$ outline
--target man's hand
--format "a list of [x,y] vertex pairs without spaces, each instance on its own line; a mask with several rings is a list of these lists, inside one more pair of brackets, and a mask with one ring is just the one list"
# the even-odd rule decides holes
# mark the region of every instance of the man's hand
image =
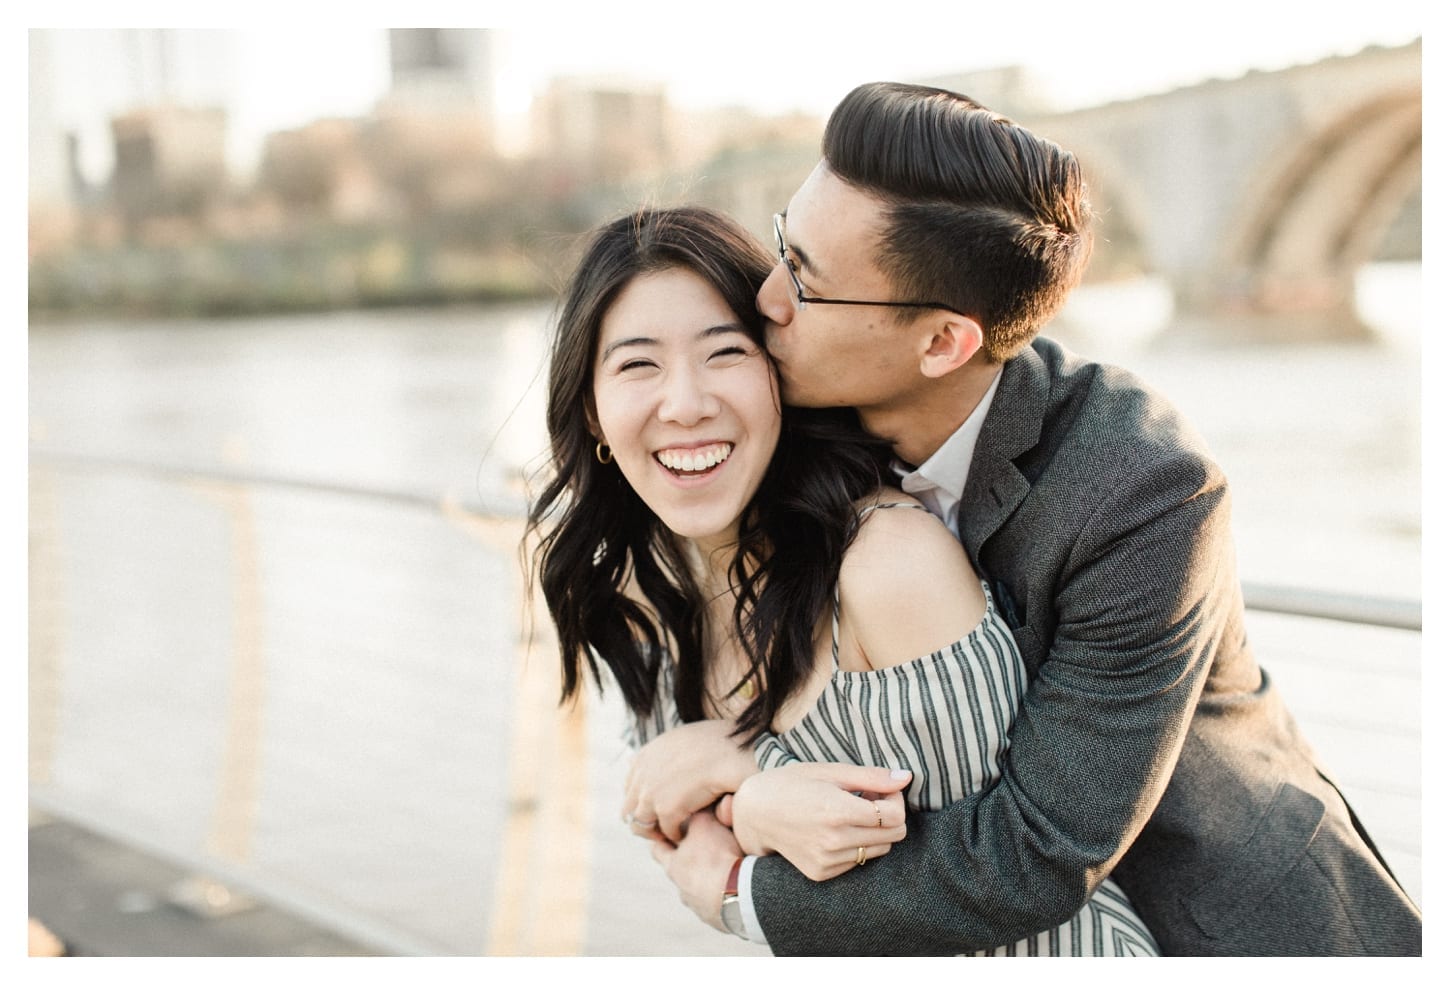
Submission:
[[685,833],[677,845],[658,839],[651,849],[653,856],[679,890],[681,900],[702,920],[718,931],[727,932],[720,915],[723,894],[731,866],[743,853],[729,829],[718,822],[710,811],[700,811],[689,817]]
[[912,779],[908,771],[834,763],[793,763],[755,774],[746,779],[733,798],[726,797],[718,810],[718,820],[732,827],[737,841],[746,853],[756,855],[779,853],[811,880],[823,881],[842,874],[863,860],[874,858],[887,854],[906,835],[905,808],[902,791]]
[[628,774],[621,814],[636,835],[679,842],[683,834],[683,825],[690,815],[713,805],[722,794],[734,792],[745,778],[758,770],[750,749],[741,749],[738,739],[729,735],[734,723],[726,720],[704,720],[671,728],[644,746],[636,756]]

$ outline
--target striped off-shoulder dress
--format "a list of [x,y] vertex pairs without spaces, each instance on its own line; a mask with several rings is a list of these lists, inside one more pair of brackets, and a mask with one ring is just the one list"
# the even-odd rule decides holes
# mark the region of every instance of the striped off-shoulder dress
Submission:
[[[763,770],[797,761],[842,762],[912,770],[913,778],[904,795],[909,810],[938,810],[997,781],[1009,743],[1008,734],[1027,687],[1025,665],[984,581],[988,607],[982,620],[968,635],[942,649],[897,666],[866,672],[842,672],[837,661],[838,610],[832,618],[832,660],[837,663],[826,689],[805,716],[789,730],[760,737],[755,746],[756,760]],[[1157,943],[1112,879],[1105,879],[1081,911],[1064,924],[1017,942],[977,953],[981,956],[1157,955]],[[651,721],[639,723],[638,742],[677,722],[667,686],[659,692],[669,709],[657,708]],[[886,503],[873,508],[920,507],[909,503]]]

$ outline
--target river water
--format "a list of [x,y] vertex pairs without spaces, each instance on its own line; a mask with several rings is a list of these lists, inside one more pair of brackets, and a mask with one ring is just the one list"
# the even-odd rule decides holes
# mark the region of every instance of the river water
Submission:
[[[515,550],[524,481],[544,452],[542,379],[549,305],[349,312],[225,321],[49,324],[30,331],[30,802],[215,874],[397,953],[734,953],[677,907],[646,857],[607,824],[623,766],[608,713],[589,719],[587,777],[556,719],[551,689],[532,690]],[[1419,599],[1421,590],[1419,266],[1375,268],[1362,282],[1361,309],[1379,334],[1368,343],[1175,344],[1164,294],[1150,282],[1084,290],[1063,318],[1073,348],[1132,368],[1188,412],[1225,468],[1233,487],[1240,573],[1248,581]],[[1309,732],[1419,894],[1419,634],[1325,624],[1306,631],[1260,615],[1250,626]],[[535,850],[527,819],[562,830],[538,864],[576,867],[547,878],[511,865]],[[505,516],[497,525],[458,518],[449,503]],[[559,850],[581,839],[594,847],[586,859]],[[528,776],[557,779],[539,788],[518,786]],[[216,473],[269,481],[216,481]]]

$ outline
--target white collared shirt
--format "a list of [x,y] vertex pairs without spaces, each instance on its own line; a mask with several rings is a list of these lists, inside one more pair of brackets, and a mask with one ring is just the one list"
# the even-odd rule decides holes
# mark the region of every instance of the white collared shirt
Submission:
[[[985,394],[965,421],[929,458],[913,471],[899,461],[891,465],[902,481],[902,489],[917,499],[949,528],[954,536],[959,536],[957,510],[964,490],[976,444],[1001,378],[1000,368]],[[739,872],[738,887],[740,912],[749,939],[759,944],[769,945],[754,910],[750,892],[751,878],[756,856],[746,856]]]

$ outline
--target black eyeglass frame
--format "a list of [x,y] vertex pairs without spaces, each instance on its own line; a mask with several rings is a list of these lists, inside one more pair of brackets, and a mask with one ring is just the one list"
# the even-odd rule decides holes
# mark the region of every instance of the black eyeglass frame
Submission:
[[953,307],[939,302],[854,300],[807,296],[794,266],[787,253],[788,248],[784,228],[785,214],[776,212],[773,217],[773,225],[779,259],[784,264],[796,295],[798,305],[818,304],[936,309],[944,310],[966,317],[964,313]]

